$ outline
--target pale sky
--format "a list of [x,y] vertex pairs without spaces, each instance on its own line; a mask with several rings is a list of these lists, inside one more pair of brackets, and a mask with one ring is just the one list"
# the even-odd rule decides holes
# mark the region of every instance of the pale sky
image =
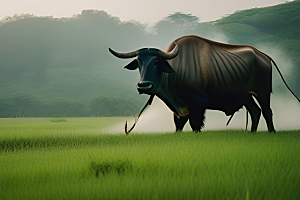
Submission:
[[27,13],[33,14],[39,16],[67,17],[71,17],[75,14],[80,14],[82,10],[91,9],[103,10],[114,16],[119,17],[122,21],[135,20],[144,23],[148,22],[153,23],[175,12],[191,13],[201,18],[201,21],[210,21],[218,19],[227,14],[231,14],[238,10],[247,9],[257,7],[264,7],[281,3],[283,3],[287,0],[0,0],[0,19],[16,14]]

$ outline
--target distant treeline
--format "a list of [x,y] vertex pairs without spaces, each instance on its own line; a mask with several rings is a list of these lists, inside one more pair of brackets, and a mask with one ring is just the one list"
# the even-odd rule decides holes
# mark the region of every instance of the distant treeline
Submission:
[[[132,60],[114,58],[108,51],[109,47],[120,52],[127,52],[146,47],[165,49],[170,42],[179,37],[188,34],[194,34],[221,42],[252,45],[256,47],[269,47],[262,50],[272,57],[279,64],[288,83],[295,93],[300,96],[300,34],[300,0],[264,8],[256,8],[240,11],[213,22],[201,22],[199,17],[178,12],[169,15],[151,26],[134,21],[123,22],[117,17],[112,16],[104,11],[92,10],[85,10],[71,18],[38,17],[30,14],[15,15],[0,21],[0,117],[35,117],[58,116],[113,116],[132,115],[138,112],[146,101],[147,97],[138,95],[135,86],[139,79],[139,71],[129,71],[122,68]],[[273,79],[273,88],[283,81],[277,79]],[[294,67],[284,70],[288,64]],[[272,54],[275,49],[280,53]],[[282,58],[282,51],[286,55]],[[284,72],[288,70],[288,77]]]
[[88,105],[74,101],[66,99],[62,99],[54,102],[41,101],[37,98],[30,95],[15,95],[14,97],[5,99],[0,99],[0,118],[17,117],[82,117],[94,117],[127,116],[132,115],[137,112],[139,108],[137,103],[131,103],[135,100],[131,98],[123,99],[117,99],[112,97],[100,96],[96,98],[92,99]]

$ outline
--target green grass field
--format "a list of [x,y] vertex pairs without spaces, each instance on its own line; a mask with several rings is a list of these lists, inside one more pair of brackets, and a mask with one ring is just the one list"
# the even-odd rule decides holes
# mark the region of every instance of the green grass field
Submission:
[[219,131],[206,131],[196,134],[192,132],[173,133],[139,134],[133,133],[128,136],[124,134],[103,134],[100,130],[125,118],[66,118],[62,119],[40,118],[18,118],[16,119],[0,119],[0,200],[13,199],[146,199],[217,199],[274,200],[278,199],[289,200],[300,199],[300,131],[282,131],[272,134],[265,132],[252,133],[239,130]]

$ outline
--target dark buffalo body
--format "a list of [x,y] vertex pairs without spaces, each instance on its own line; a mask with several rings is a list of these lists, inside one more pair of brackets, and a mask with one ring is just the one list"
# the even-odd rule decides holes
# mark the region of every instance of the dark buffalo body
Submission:
[[[256,131],[261,113],[262,112],[270,132],[275,131],[272,118],[272,111],[270,107],[270,101],[272,69],[271,61],[274,62],[270,57],[251,46],[247,45],[234,45],[221,43],[213,41],[194,35],[189,35],[177,39],[170,44],[166,52],[161,51],[157,49],[142,49],[134,52],[122,54],[110,50],[114,55],[120,58],[129,58],[137,56],[135,60],[124,68],[132,70],[139,68],[141,79],[137,86],[139,92],[158,96],[174,113],[174,120],[177,131],[181,130],[189,119],[191,127],[195,131],[200,131],[203,126],[204,114],[206,109],[211,109],[223,111],[228,115],[232,115],[244,105],[251,115],[252,123],[251,131]],[[253,99],[254,95],[260,105],[261,110],[257,105]]]
[[[219,43],[196,36],[185,36],[176,40],[180,49],[178,55],[170,61],[168,61],[176,73],[164,73],[162,79],[160,87],[163,91],[158,96],[163,99],[168,106],[179,116],[183,116],[189,114],[189,106],[194,95],[200,95],[208,99],[208,103],[205,108],[220,110],[224,111],[227,115],[231,115],[243,105],[243,98],[249,93],[262,96],[269,96],[271,91],[271,61],[268,57],[251,46],[245,45],[234,45]],[[175,43],[172,43],[167,51],[171,51],[175,47]]]

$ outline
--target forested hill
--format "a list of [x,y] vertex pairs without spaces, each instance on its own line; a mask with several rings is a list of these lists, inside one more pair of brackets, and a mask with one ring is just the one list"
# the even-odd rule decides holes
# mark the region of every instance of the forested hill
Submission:
[[14,16],[10,22],[0,25],[0,63],[1,117],[8,116],[45,116],[50,115],[89,116],[134,115],[145,98],[139,98],[135,89],[135,85],[138,80],[138,73],[126,72],[123,68],[128,61],[118,60],[108,53],[108,47],[114,47],[119,51],[137,48],[145,36],[142,26],[136,22],[122,23],[118,18],[110,16],[105,11],[82,11],[82,13],[74,18],[58,19],[50,17],[37,17],[29,15]]
[[292,58],[298,60],[299,62],[300,48],[300,0],[295,1],[264,8],[255,8],[247,10],[238,11],[235,13],[227,17],[217,21],[216,25],[223,30],[226,35],[231,38],[233,42],[244,43],[250,43],[254,45],[258,43],[264,42],[268,42],[278,46],[278,48],[283,48],[288,51]]
[[117,17],[111,16],[104,11],[86,10],[71,18],[38,17],[28,14],[16,15],[0,21],[0,117],[49,116],[103,116],[132,115],[138,111],[146,101],[148,97],[138,95],[135,86],[139,78],[138,71],[129,71],[122,68],[132,60],[126,60],[118,59],[108,53],[108,48],[123,52],[135,50],[144,47],[154,47],[164,49],[173,39],[186,34],[195,34],[222,42],[250,44],[262,49],[266,53],[271,53],[275,61],[279,60],[281,56],[271,51],[276,49],[280,52],[284,52],[293,66],[292,71],[288,77],[288,82],[296,93],[300,96],[299,83],[299,72],[300,38],[299,34],[300,14],[300,0],[296,0],[276,6],[239,11],[229,16],[213,22],[201,23],[199,18],[190,14],[176,13],[170,15],[157,22],[152,28],[135,21],[123,22]]

